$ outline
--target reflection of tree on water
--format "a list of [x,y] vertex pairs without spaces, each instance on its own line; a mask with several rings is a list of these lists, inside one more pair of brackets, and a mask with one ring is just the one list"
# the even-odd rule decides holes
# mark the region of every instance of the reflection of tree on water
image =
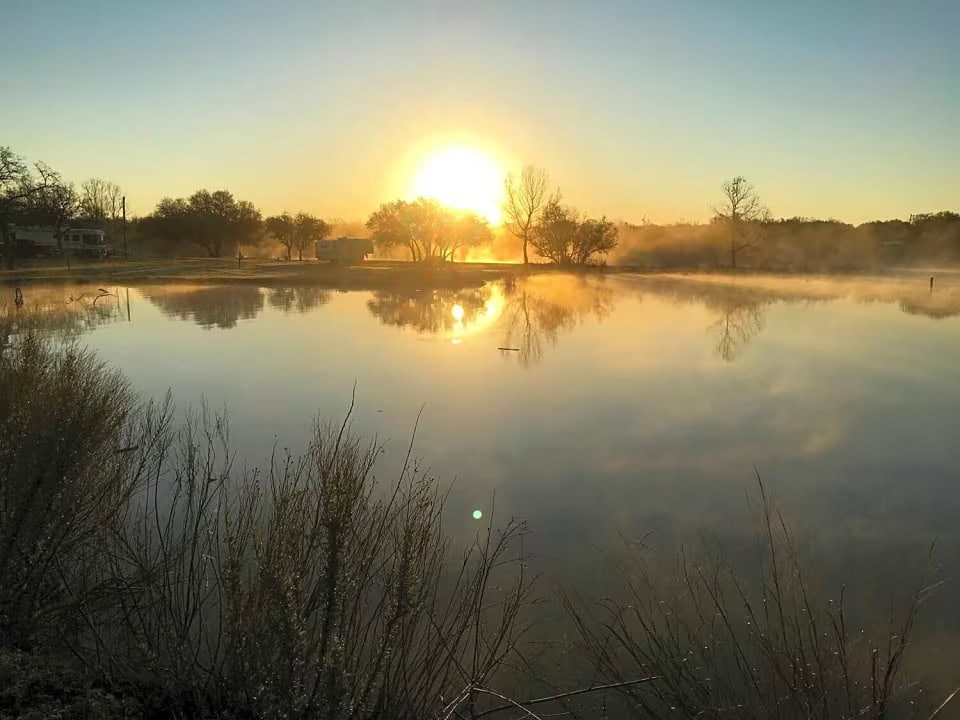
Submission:
[[329,302],[331,298],[331,291],[327,289],[318,287],[297,287],[293,288],[275,288],[268,290],[268,298],[270,305],[287,313],[294,311],[301,313],[306,312]]
[[258,288],[242,285],[233,286],[211,287],[192,289],[157,287],[142,290],[142,294],[167,315],[175,316],[182,320],[192,320],[202,327],[217,327],[223,329],[235,327],[239,319],[252,319],[264,308],[264,296]]
[[399,327],[410,327],[421,333],[437,333],[454,331],[460,324],[467,328],[486,313],[486,303],[490,296],[489,288],[484,287],[458,290],[415,290],[403,292],[376,291],[367,304],[368,310],[384,324]]
[[542,360],[545,344],[554,345],[561,333],[570,330],[587,317],[593,317],[600,320],[608,316],[613,307],[613,291],[602,282],[592,282],[580,277],[554,276],[518,281],[512,278],[503,285],[504,306],[499,320],[503,333],[502,347],[514,349],[501,350],[505,356],[517,355],[522,365],[534,364]]
[[103,325],[126,320],[117,289],[111,289],[107,295],[94,288],[73,288],[65,289],[61,287],[54,290],[29,288],[24,293],[24,304],[19,308],[12,302],[0,304],[0,345],[5,347],[12,342],[15,336],[28,331],[36,331],[60,340],[72,340]]
[[726,362],[733,362],[737,356],[764,327],[765,323],[764,310],[764,301],[737,293],[726,295],[706,301],[706,306],[717,312],[719,316],[711,328],[717,335],[716,354]]
[[701,304],[716,315],[716,319],[709,327],[709,332],[716,338],[715,353],[726,362],[733,362],[765,326],[765,307],[783,299],[767,291],[756,288],[667,277],[669,278],[646,278],[636,283],[635,288],[678,302]]
[[728,363],[734,361],[757,334],[763,330],[765,308],[775,303],[801,303],[822,302],[847,297],[862,303],[896,303],[902,312],[936,319],[949,318],[960,314],[960,291],[956,283],[944,284],[943,289],[928,290],[925,276],[918,281],[910,278],[881,279],[833,278],[807,284],[801,281],[781,280],[759,277],[754,285],[749,278],[737,281],[718,281],[715,276],[691,279],[673,276],[639,278],[632,283],[636,289],[685,303],[699,303],[716,313],[717,319],[710,327],[711,333],[716,333],[716,354]]

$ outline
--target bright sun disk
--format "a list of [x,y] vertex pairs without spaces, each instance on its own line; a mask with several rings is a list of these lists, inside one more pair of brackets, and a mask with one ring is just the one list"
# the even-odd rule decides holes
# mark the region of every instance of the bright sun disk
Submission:
[[453,146],[438,150],[425,157],[417,169],[410,191],[411,198],[422,197],[433,198],[451,208],[474,212],[484,217],[492,224],[499,224],[501,217],[500,207],[502,195],[504,172],[490,156],[479,150],[464,146]]

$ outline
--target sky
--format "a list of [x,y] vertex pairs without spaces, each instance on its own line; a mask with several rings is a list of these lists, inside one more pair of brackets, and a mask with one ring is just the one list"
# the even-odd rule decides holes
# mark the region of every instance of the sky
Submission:
[[465,145],[489,155],[506,173],[530,162],[546,168],[566,201],[591,214],[632,221],[708,220],[725,178],[746,175],[775,216],[833,217],[853,223],[947,209],[960,210],[960,3],[955,0],[859,0],[794,2],[689,0],[420,2],[249,2],[245,0],[161,3],[0,0],[0,142],[32,161],[43,160],[77,183],[92,175],[115,181],[126,191],[131,214],[147,214],[162,196],[185,196],[202,187],[228,189],[268,213],[304,209],[330,218],[365,219],[379,203],[405,196],[425,155],[447,145]]

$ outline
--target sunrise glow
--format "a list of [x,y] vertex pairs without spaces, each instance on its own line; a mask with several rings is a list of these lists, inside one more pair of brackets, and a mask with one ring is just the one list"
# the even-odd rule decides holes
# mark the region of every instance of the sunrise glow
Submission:
[[422,196],[435,199],[451,208],[474,212],[485,218],[492,224],[499,224],[501,217],[500,210],[505,172],[491,156],[477,149],[466,146],[450,146],[428,153],[417,166],[409,193],[411,199]]

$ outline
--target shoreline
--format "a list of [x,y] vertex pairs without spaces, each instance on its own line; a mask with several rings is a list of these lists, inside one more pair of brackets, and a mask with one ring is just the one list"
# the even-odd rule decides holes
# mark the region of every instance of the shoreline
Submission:
[[90,261],[79,263],[68,269],[58,263],[35,262],[15,270],[0,270],[0,286],[8,287],[49,283],[175,284],[180,283],[219,285],[242,284],[265,286],[314,286],[347,290],[375,289],[415,285],[435,287],[455,287],[474,286],[529,272],[524,266],[489,263],[459,263],[437,268],[429,268],[402,261],[371,261],[362,265],[341,267],[315,261],[285,261],[258,259],[245,260],[239,269],[235,260],[196,258],[151,258],[145,259]]
[[927,273],[955,275],[958,268],[887,267],[835,272],[795,270],[707,268],[659,268],[630,265],[608,265],[601,271],[598,266],[562,267],[551,264],[534,264],[478,262],[452,263],[430,267],[405,261],[373,260],[354,266],[336,266],[311,260],[297,261],[250,258],[238,269],[235,260],[202,258],[136,258],[77,262],[69,269],[61,265],[62,260],[28,260],[17,270],[0,270],[0,286],[9,287],[56,283],[169,284],[183,283],[216,285],[251,284],[266,287],[289,286],[315,286],[338,290],[372,290],[416,286],[434,288],[478,287],[486,283],[508,278],[557,273],[591,275],[662,276],[714,276],[732,279],[763,276],[788,278],[811,277],[853,278],[858,277],[922,277]]

